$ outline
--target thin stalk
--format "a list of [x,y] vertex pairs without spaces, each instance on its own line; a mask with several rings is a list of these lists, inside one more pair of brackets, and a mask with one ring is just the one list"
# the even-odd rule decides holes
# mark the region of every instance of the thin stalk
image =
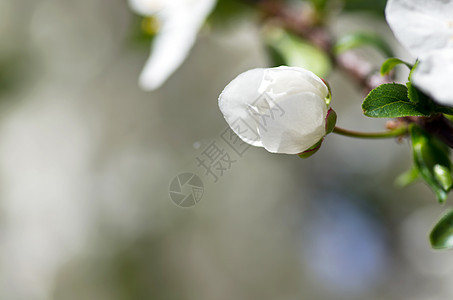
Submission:
[[336,126],[333,131],[334,133],[350,137],[359,138],[376,139],[389,138],[398,137],[407,134],[408,130],[407,127],[401,127],[394,129],[382,132],[360,132],[344,129],[340,127]]

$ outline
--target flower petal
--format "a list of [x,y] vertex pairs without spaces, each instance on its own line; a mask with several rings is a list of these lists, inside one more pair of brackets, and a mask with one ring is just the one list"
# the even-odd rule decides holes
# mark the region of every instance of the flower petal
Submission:
[[154,14],[161,10],[165,7],[166,1],[164,0],[129,0],[129,5],[133,11],[134,11],[138,14],[146,16],[149,16]]
[[254,102],[260,98],[262,94],[257,91],[263,78],[264,73],[266,69],[259,68],[255,69],[249,70],[239,75],[228,84],[220,95],[219,98],[219,107],[224,116],[225,119],[234,132],[245,142],[255,146],[262,146],[259,135],[258,124],[253,116],[253,112],[257,112],[254,108]]
[[430,96],[439,103],[449,106],[453,106],[453,91],[452,87],[453,69],[453,49],[445,49],[441,50],[433,51],[420,57],[420,62],[412,76],[412,80],[415,86]]
[[275,68],[267,69],[264,75],[263,82],[258,90],[261,92],[273,93],[274,99],[280,94],[286,95],[297,94],[303,92],[310,92],[315,94],[322,98],[326,98],[328,95],[328,88],[320,78],[313,73],[305,69],[297,67],[292,67],[282,66]]
[[324,99],[313,93],[308,92],[301,93],[290,95],[283,100],[278,102],[278,104],[284,112],[283,116],[279,116],[267,119],[267,125],[261,132],[261,137],[264,148],[270,152],[277,153],[298,154],[308,149],[318,142],[326,134],[325,119],[327,112],[327,107]]
[[170,5],[158,12],[158,17],[162,23],[162,27],[159,33],[154,40],[151,55],[147,61],[139,80],[142,88],[146,90],[153,90],[161,86],[176,69],[180,66],[187,56],[190,50],[195,42],[197,34],[205,19],[214,7],[215,0],[198,0],[194,1],[180,1],[180,5]]
[[407,49],[411,53],[416,57],[435,49],[449,48],[453,47],[453,0],[389,0],[386,7],[386,19],[396,37]]

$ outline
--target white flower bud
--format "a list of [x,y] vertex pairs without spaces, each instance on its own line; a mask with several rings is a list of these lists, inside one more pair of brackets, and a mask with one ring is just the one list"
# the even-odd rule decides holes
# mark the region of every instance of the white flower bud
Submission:
[[326,102],[329,92],[327,87],[322,80],[310,71],[296,67],[283,67],[263,69],[252,69],[239,75],[225,87],[219,98],[219,106],[227,122],[234,132],[245,142],[255,146],[263,147],[270,152],[276,153],[297,154],[307,150],[318,142],[326,135],[326,116],[328,108]]

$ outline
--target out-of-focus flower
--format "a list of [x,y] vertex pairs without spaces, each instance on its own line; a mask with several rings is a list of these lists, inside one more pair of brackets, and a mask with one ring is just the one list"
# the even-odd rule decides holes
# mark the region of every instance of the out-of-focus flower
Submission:
[[419,64],[412,77],[413,84],[432,97],[439,103],[447,105],[453,105],[453,91],[450,78],[453,72],[453,0],[389,0],[386,7],[386,19],[396,37],[407,49],[410,53],[419,58]]
[[453,86],[452,82],[453,74],[453,48],[445,49],[432,51],[425,55],[419,56],[420,62],[412,76],[412,80],[416,86],[429,95],[439,103],[444,105],[453,106]]
[[227,122],[234,132],[245,142],[254,146],[263,147],[270,152],[277,153],[297,154],[307,150],[319,142],[326,134],[326,117],[328,109],[327,99],[329,92],[327,87],[322,80],[310,71],[296,67],[283,67],[264,69],[260,68],[247,71],[239,75],[227,85],[219,97],[219,106]]
[[130,7],[140,15],[157,17],[161,25],[158,33],[154,40],[151,51],[151,55],[146,63],[139,80],[140,86],[146,90],[154,90],[161,86],[174,71],[182,64],[196,40],[197,33],[207,17],[214,7],[216,0],[129,0]]
[[436,49],[453,48],[453,0],[388,0],[386,8],[386,19],[396,37],[407,49],[412,54],[417,57],[430,51]]

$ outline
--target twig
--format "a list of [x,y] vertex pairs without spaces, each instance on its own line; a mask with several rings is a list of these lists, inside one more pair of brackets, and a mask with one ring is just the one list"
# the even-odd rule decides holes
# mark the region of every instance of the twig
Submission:
[[393,81],[391,77],[387,76],[381,77],[368,62],[362,58],[351,52],[348,52],[338,55],[334,51],[333,46],[335,43],[335,39],[323,24],[318,24],[313,14],[298,11],[297,14],[288,10],[280,1],[274,1],[264,0],[258,2],[258,6],[263,15],[264,20],[272,20],[287,30],[300,37],[321,49],[329,56],[332,64],[344,72],[358,84],[367,93],[376,87],[384,83],[388,83]]

